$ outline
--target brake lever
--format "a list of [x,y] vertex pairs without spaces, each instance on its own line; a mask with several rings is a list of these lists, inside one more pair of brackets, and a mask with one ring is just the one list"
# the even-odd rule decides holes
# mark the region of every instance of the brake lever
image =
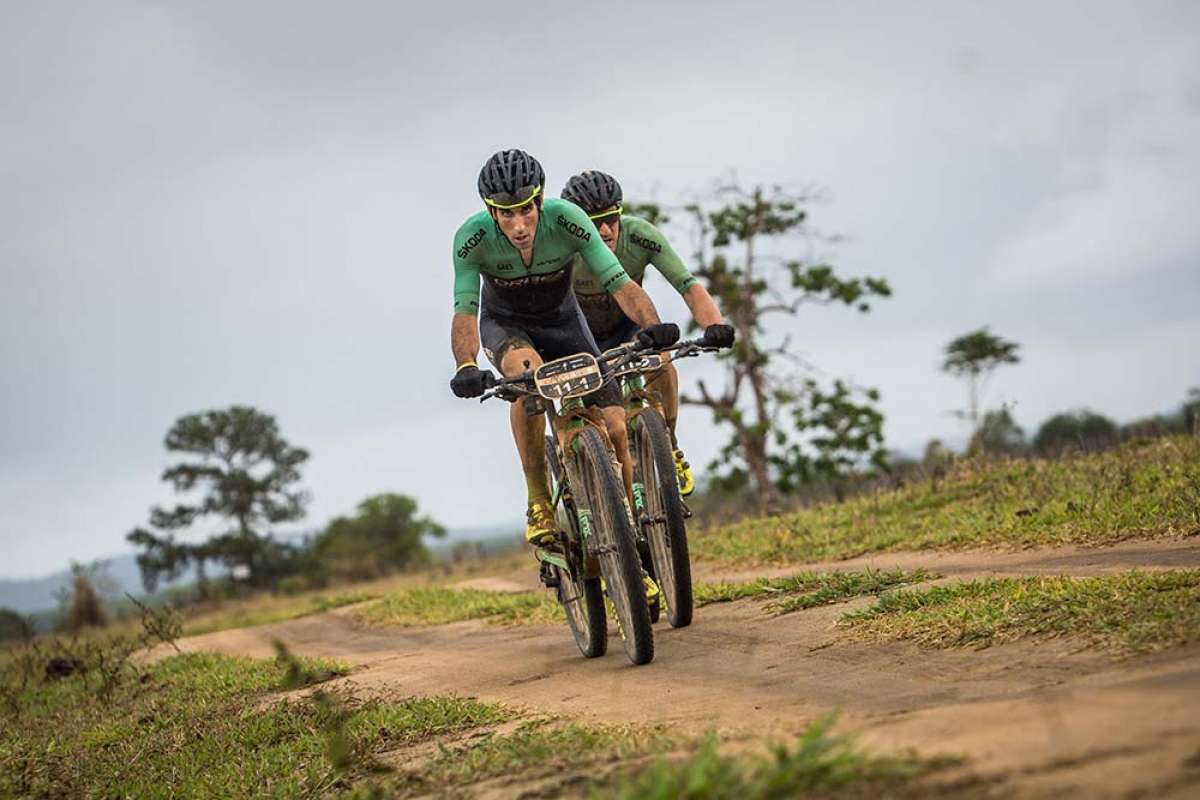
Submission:
[[510,386],[502,384],[496,384],[494,388],[485,392],[479,399],[480,403],[492,398],[497,398],[509,402],[514,402],[520,397],[520,393],[513,390]]

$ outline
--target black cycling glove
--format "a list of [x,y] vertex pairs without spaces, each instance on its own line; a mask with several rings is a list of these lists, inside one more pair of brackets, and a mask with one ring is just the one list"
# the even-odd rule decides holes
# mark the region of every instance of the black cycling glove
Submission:
[[495,378],[492,372],[485,370],[480,370],[475,364],[468,364],[458,370],[450,383],[451,389],[456,396],[462,398],[471,398],[481,396],[487,388],[494,384]]
[[728,348],[733,346],[735,339],[735,330],[732,325],[724,324],[714,324],[706,327],[700,341],[702,347],[723,348]]
[[674,323],[660,323],[641,329],[636,336],[636,341],[641,349],[659,349],[668,347],[678,341],[680,333],[678,325]]

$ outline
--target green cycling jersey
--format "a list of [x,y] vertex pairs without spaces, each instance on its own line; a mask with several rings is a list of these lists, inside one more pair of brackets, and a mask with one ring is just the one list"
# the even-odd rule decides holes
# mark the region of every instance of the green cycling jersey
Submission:
[[617,257],[605,245],[591,220],[577,205],[557,198],[545,198],[535,233],[531,263],[526,266],[519,252],[504,235],[486,210],[473,215],[459,229],[454,238],[454,312],[475,315],[479,311],[481,283],[485,302],[500,311],[534,316],[556,310],[569,294],[571,271],[586,274],[597,292],[613,293],[630,280]]
[[[647,266],[652,264],[681,295],[697,282],[665,237],[653,224],[637,216],[622,215],[615,253],[616,257],[629,277],[640,285],[644,280]],[[584,270],[576,269],[574,276],[574,290],[593,330],[607,330],[624,317],[615,303],[608,302],[601,282]]]

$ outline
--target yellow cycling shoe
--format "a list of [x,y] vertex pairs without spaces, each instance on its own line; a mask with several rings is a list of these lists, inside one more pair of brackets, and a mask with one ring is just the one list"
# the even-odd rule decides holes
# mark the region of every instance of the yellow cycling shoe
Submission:
[[550,505],[544,502],[531,502],[527,508],[527,524],[525,535],[528,544],[539,547],[549,545],[555,541],[555,535],[558,529],[556,521]]
[[676,449],[674,453],[675,466],[678,484],[681,496],[687,496],[693,493],[695,489],[695,483],[689,463],[684,458],[683,450]]
[[643,581],[646,592],[646,598],[648,603],[652,603],[660,597],[661,592],[657,583],[647,574],[643,572]]

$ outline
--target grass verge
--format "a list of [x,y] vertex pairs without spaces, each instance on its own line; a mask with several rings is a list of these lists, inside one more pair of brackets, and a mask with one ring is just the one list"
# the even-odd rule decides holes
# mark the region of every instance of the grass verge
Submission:
[[495,624],[509,625],[554,623],[565,620],[561,607],[549,592],[502,592],[465,588],[431,587],[409,589],[389,594],[381,600],[356,611],[355,617],[364,624],[402,626],[438,625],[473,619],[482,619]]
[[1082,640],[1091,646],[1123,653],[1145,653],[1200,640],[1200,569],[1151,573],[1135,571],[1100,577],[1041,577],[980,580],[954,583],[923,590],[898,590],[882,596],[873,607],[845,616],[840,624],[863,635],[881,639],[908,640],[934,647],[967,646],[985,647],[995,643],[1026,637],[1068,637]]
[[749,520],[692,537],[690,544],[693,557],[731,563],[798,563],[841,559],[888,550],[948,549],[981,546],[1031,547],[1072,544],[1103,545],[1129,539],[1200,534],[1200,438],[1183,436],[1128,443],[1108,452],[1049,460],[961,461],[936,488],[928,482],[779,516]]
[[[358,698],[347,690],[320,685],[303,693],[279,694],[339,673],[338,664],[294,657],[280,645],[277,660],[257,660],[202,653],[181,654],[158,662],[103,697],[79,673],[23,687],[19,707],[5,707],[0,720],[0,796],[203,797],[268,797],[465,795],[478,788],[515,794],[532,790],[540,796],[585,795],[633,797],[785,797],[800,791],[857,786],[892,786],[932,768],[914,758],[883,758],[863,754],[829,732],[830,720],[811,727],[794,746],[776,746],[770,759],[722,755],[714,735],[701,744],[656,728],[583,725],[553,718],[516,723],[516,714],[504,707],[459,697],[412,698],[397,702]],[[646,768],[649,758],[682,750],[694,753],[683,760],[661,760]]]
[[840,602],[859,596],[876,595],[888,590],[929,580],[932,576],[924,570],[907,571],[893,570],[853,572],[802,572],[785,578],[763,578],[747,583],[702,583],[695,586],[695,602],[700,606],[749,598],[772,600],[765,606],[771,613],[782,614]]
[[681,761],[661,758],[646,768],[595,791],[593,797],[623,800],[674,800],[678,798],[746,800],[771,800],[819,793],[823,796],[853,787],[855,797],[894,796],[892,792],[918,777],[957,762],[951,759],[921,760],[913,756],[882,757],[868,754],[856,748],[851,739],[830,733],[831,717],[809,726],[794,745],[775,744],[767,757],[745,756],[737,757],[720,753],[716,736],[709,736],[695,752]]
[[553,796],[566,792],[568,787],[590,785],[595,777],[592,767],[665,752],[684,743],[681,737],[670,735],[658,728],[563,724],[556,720],[535,720],[522,724],[511,733],[486,735],[462,745],[443,747],[437,756],[415,769],[398,776],[383,794],[404,793],[419,794],[445,792],[450,788],[461,788],[487,781],[509,777],[523,784],[544,780],[556,786]]
[[26,690],[17,709],[7,709],[0,734],[0,796],[287,797],[319,795],[339,785],[349,764],[360,763],[383,747],[494,723],[512,716],[506,709],[461,698],[424,698],[395,703],[339,698],[335,703],[326,692],[317,703],[312,696],[269,703],[272,695],[295,684],[297,669],[307,675],[337,673],[337,665],[304,659],[256,660],[208,654],[186,654],[163,659],[100,703],[80,676],[71,676]]
[[[406,590],[392,594],[355,612],[356,619],[367,625],[396,626],[428,626],[477,619],[500,625],[531,625],[564,622],[563,611],[554,596],[547,592],[502,592],[474,589],[434,587]],[[743,583],[701,583],[694,586],[696,604],[701,605],[749,598],[772,599],[767,608],[771,613],[781,614],[839,602],[858,596],[876,594],[895,587],[929,580],[931,576],[923,570],[868,570],[863,572],[807,572],[784,578],[766,579]]]
[[239,601],[231,601],[224,605],[209,611],[196,613],[184,622],[183,635],[192,636],[222,630],[269,624],[325,612],[344,606],[364,602],[379,597],[380,593],[360,590],[294,597],[268,596]]

